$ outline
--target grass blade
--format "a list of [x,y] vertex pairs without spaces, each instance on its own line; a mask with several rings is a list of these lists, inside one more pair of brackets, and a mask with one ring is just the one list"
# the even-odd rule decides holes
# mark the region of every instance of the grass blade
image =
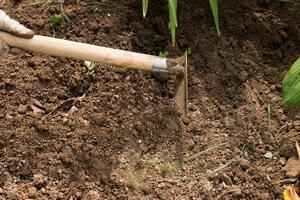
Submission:
[[176,38],[177,19],[177,0],[168,0],[169,13],[170,23],[171,36],[172,40],[172,45],[175,46]]
[[142,5],[143,17],[147,16],[145,15],[147,14],[149,1],[147,0],[142,0]]
[[282,85],[283,91],[283,104],[286,105],[299,105],[300,103],[300,58],[297,59],[297,60],[292,66],[286,75],[283,80],[283,87]]
[[216,29],[219,37],[220,37],[221,32],[220,34],[219,20],[218,7],[218,0],[210,0],[210,4],[212,12],[214,19]]

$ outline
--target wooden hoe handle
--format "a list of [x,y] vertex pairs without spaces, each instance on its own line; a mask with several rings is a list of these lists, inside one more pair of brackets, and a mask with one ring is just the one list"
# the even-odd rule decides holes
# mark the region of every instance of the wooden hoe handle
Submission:
[[99,46],[83,43],[71,41],[49,37],[44,36],[36,35],[31,39],[26,39],[15,36],[5,32],[0,31],[0,37],[2,37],[8,46],[14,47],[34,52],[42,53],[51,56],[63,57],[76,59],[84,61],[91,61],[98,62],[104,64],[108,64],[121,67],[128,68],[138,69],[150,71],[159,71],[168,72],[167,65],[167,59],[161,57],[127,51]]

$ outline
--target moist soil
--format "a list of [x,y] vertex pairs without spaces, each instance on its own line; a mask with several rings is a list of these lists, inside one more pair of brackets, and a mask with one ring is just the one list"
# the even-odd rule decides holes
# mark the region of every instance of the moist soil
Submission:
[[[12,17],[34,30],[37,34],[155,55],[162,53],[174,58],[182,55],[186,49],[190,49],[188,82],[189,100],[187,115],[183,115],[174,108],[174,77],[161,78],[154,73],[99,64],[95,67],[87,68],[82,61],[54,57],[28,52],[16,55],[12,54],[0,59],[0,199],[94,199],[273,199],[281,199],[285,186],[292,185],[299,191],[299,178],[287,176],[285,167],[288,159],[296,155],[295,141],[300,138],[300,116],[298,107],[287,108],[282,106],[281,81],[292,63],[299,57],[300,49],[300,8],[294,5],[270,0],[247,1],[243,0],[220,1],[221,37],[216,33],[208,1],[179,1],[179,17],[176,46],[172,48],[168,26],[168,18],[166,1],[150,1],[148,16],[143,20],[140,2],[132,0],[94,1],[66,0],[62,3],[56,2],[48,5],[34,4],[30,1],[2,1],[0,6]],[[51,22],[51,16],[57,14],[69,16],[57,24]]]

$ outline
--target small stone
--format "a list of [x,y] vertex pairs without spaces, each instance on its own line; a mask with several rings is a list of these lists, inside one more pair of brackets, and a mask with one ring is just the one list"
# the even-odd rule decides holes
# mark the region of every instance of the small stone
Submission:
[[265,158],[270,159],[274,156],[273,155],[272,152],[268,151],[264,154],[264,156]]
[[27,110],[28,106],[26,105],[21,104],[21,106],[20,104],[17,110],[17,112],[21,114],[25,114]]
[[45,188],[41,188],[40,191],[42,194],[45,194],[46,192]]
[[0,194],[3,194],[3,190],[4,189],[0,188]]
[[72,106],[70,110],[69,111],[70,116],[71,115],[78,111],[79,110],[76,106]]

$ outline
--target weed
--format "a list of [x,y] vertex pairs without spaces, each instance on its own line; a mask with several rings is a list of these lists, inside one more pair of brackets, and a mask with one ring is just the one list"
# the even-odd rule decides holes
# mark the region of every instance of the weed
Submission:
[[61,24],[62,23],[66,23],[70,21],[67,15],[54,14],[56,15],[52,15],[50,18],[50,26],[54,33],[54,37],[55,37],[56,31],[57,26]]

